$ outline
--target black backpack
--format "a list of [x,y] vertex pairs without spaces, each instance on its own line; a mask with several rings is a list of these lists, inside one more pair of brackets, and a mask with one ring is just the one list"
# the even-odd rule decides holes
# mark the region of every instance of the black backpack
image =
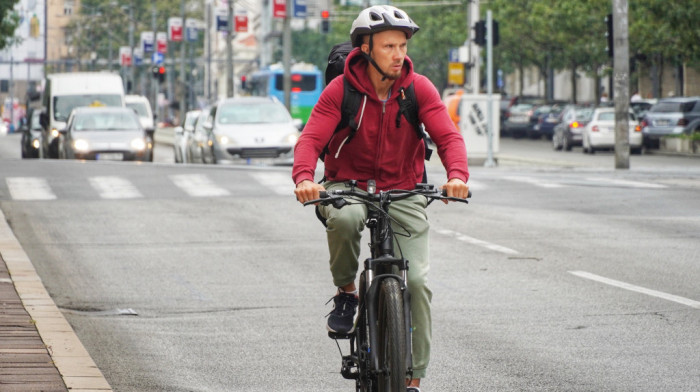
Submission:
[[[432,151],[427,144],[427,137],[424,131],[423,124],[419,122],[418,115],[418,106],[413,84],[412,82],[407,88],[402,87],[398,90],[401,96],[399,99],[400,109],[396,117],[396,126],[399,128],[402,114],[413,126],[418,138],[423,140],[425,148],[425,159],[429,161]],[[358,91],[344,78],[344,93],[341,108],[341,119],[337,125],[334,132],[335,133],[349,126],[350,132],[346,141],[346,144],[351,141],[357,131],[358,124],[355,121],[355,117],[359,110],[362,99],[362,94]],[[348,55],[353,48],[351,41],[347,41],[334,45],[329,54],[327,67],[325,71],[325,81],[327,86],[335,77],[343,75],[346,60]],[[320,159],[323,160],[328,150],[327,144],[321,154]],[[423,179],[427,179],[424,171]]]

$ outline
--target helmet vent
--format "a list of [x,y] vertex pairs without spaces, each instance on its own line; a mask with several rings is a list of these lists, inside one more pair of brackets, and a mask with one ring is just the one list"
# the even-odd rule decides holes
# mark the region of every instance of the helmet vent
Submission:
[[374,12],[373,11],[370,15],[371,20],[375,21],[379,21],[383,20],[382,16]]

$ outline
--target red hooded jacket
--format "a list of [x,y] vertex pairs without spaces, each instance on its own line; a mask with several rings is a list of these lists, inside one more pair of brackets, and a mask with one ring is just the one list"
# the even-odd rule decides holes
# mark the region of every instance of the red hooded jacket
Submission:
[[362,189],[366,189],[366,180],[375,179],[378,190],[401,189],[412,189],[421,182],[424,169],[424,152],[423,141],[418,138],[412,124],[402,116],[399,127],[396,126],[396,118],[399,107],[400,86],[406,88],[413,82],[419,111],[418,118],[425,126],[426,130],[437,147],[437,151],[447,172],[448,179],[456,178],[467,182],[469,176],[465,143],[461,135],[456,129],[436,88],[425,76],[413,72],[413,67],[409,57],[405,58],[402,74],[393,84],[389,98],[385,103],[379,100],[367,74],[367,62],[356,47],[348,56],[343,74],[355,88],[366,97],[366,103],[362,101],[355,119],[359,127],[353,139],[347,144],[343,142],[349,133],[349,127],[334,134],[335,129],[341,118],[341,107],[344,91],[342,76],[335,78],[323,91],[295,147],[292,177],[296,185],[305,179],[313,181],[318,158],[325,146],[330,142],[324,161],[326,180],[333,181],[357,180]]

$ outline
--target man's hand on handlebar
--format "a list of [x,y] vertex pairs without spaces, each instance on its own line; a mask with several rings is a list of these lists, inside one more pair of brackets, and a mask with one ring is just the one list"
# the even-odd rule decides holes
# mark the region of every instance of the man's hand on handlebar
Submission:
[[320,198],[320,192],[326,189],[321,185],[309,180],[304,180],[297,184],[294,192],[298,201],[303,204],[304,203],[311,200],[315,200]]
[[[469,197],[469,186],[461,180],[456,178],[452,178],[440,188],[446,190],[448,197],[453,197],[458,198],[465,199]],[[447,204],[449,200],[443,200],[444,203]]]

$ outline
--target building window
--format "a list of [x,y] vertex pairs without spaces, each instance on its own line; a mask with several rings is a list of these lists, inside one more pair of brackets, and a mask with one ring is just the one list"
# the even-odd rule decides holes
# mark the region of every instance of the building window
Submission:
[[1,80],[0,81],[0,92],[4,93],[8,93],[9,91],[9,80],[5,79]]
[[74,0],[64,0],[64,15],[71,15],[73,14]]

